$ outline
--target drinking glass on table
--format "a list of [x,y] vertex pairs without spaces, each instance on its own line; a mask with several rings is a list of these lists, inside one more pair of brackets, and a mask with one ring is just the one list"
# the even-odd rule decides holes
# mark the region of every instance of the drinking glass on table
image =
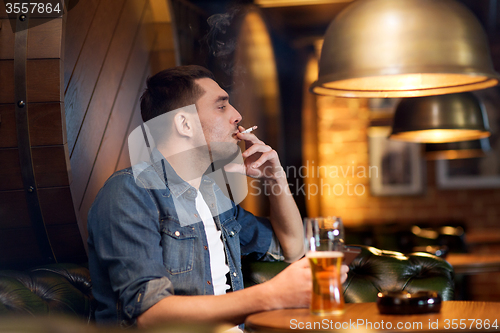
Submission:
[[339,217],[320,217],[316,218],[304,218],[306,255],[309,260],[312,273],[313,285],[311,304],[310,308],[312,314],[319,315],[334,315],[343,313],[344,309],[344,304],[343,291],[341,281],[341,265],[343,260],[344,234],[342,222]]

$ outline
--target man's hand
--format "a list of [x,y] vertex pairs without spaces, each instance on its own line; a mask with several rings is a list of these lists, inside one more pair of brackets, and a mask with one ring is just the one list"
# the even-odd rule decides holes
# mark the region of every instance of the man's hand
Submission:
[[274,303],[273,309],[288,308],[293,308],[308,307],[310,303],[312,290],[312,282],[311,271],[308,260],[307,258],[303,258],[293,263],[273,278],[267,282],[269,289],[269,297]]
[[[304,308],[309,306],[312,292],[312,280],[310,266],[306,257],[294,263],[270,280],[264,283],[223,295],[213,296],[180,296],[172,295],[161,300],[147,310],[137,318],[138,327],[143,328],[163,322],[174,321],[203,322],[229,322],[235,325],[242,323],[249,314],[269,310],[288,308]],[[341,282],[346,281],[348,267],[343,265],[341,271]]]
[[267,182],[272,188],[268,196],[270,201],[270,220],[276,235],[283,250],[285,261],[292,262],[302,257],[304,253],[303,242],[303,231],[302,220],[299,211],[290,191],[287,178],[279,160],[277,152],[260,140],[253,133],[241,133],[245,130],[242,126],[238,126],[239,133],[236,134],[237,138],[245,141],[246,149],[242,154],[244,160],[243,164],[230,163],[223,168],[228,172],[238,172],[254,178],[260,178]]
[[[307,258],[303,258],[288,266],[288,267],[266,283],[270,285],[270,297],[276,301],[275,308],[295,308],[308,307],[311,301],[312,287],[312,275],[308,259]],[[342,264],[341,269],[341,283],[345,282],[347,278],[347,274],[349,270],[348,266]]]
[[346,280],[348,275],[349,269],[350,268],[346,265],[342,265],[341,268],[341,283],[344,283]]
[[[280,162],[277,152],[272,148],[260,140],[252,133],[242,133],[246,129],[241,126],[238,127],[240,133],[237,134],[237,138],[245,141],[245,150],[242,154],[244,161],[244,169],[239,171],[243,171],[247,175],[254,178],[260,178],[276,180],[286,176]],[[236,171],[233,166],[228,166],[225,171]]]

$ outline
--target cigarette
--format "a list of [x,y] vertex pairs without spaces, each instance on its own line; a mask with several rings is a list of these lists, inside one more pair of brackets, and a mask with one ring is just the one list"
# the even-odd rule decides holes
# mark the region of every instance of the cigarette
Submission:
[[249,133],[257,129],[259,127],[257,126],[253,126],[247,129],[240,133]]

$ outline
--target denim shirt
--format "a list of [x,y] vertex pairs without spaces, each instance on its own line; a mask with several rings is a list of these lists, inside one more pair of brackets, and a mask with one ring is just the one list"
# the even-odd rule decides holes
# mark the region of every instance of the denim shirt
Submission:
[[[93,295],[97,301],[96,318],[97,322],[111,322],[124,326],[133,325],[138,316],[162,299],[171,295],[213,295],[213,290],[208,249],[203,222],[196,222],[197,212],[195,207],[196,189],[181,179],[164,159],[162,165],[166,171],[168,181],[161,179],[158,169],[158,162],[154,163],[155,168],[145,168],[137,178],[131,168],[115,172],[107,181],[96,197],[88,216],[88,233],[89,265],[93,286]],[[253,255],[257,258],[267,258],[276,259],[280,257],[280,250],[268,219],[257,217],[234,204],[227,211],[227,199],[214,181],[204,175],[199,189],[213,214],[215,223],[220,230],[230,272],[231,286],[234,291],[244,288],[241,267],[241,256]],[[187,216],[196,217],[191,223],[181,223]],[[164,186],[150,186],[161,182]]]

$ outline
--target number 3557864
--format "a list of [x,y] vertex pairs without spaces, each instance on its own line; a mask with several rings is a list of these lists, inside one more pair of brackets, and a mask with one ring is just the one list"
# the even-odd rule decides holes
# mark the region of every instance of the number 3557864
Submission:
[[53,3],[49,2],[45,3],[40,2],[24,3],[6,3],[6,13],[9,14],[21,14],[19,13],[26,14],[30,13],[33,14],[47,14],[58,13],[58,14],[62,12],[61,4],[57,1]]

